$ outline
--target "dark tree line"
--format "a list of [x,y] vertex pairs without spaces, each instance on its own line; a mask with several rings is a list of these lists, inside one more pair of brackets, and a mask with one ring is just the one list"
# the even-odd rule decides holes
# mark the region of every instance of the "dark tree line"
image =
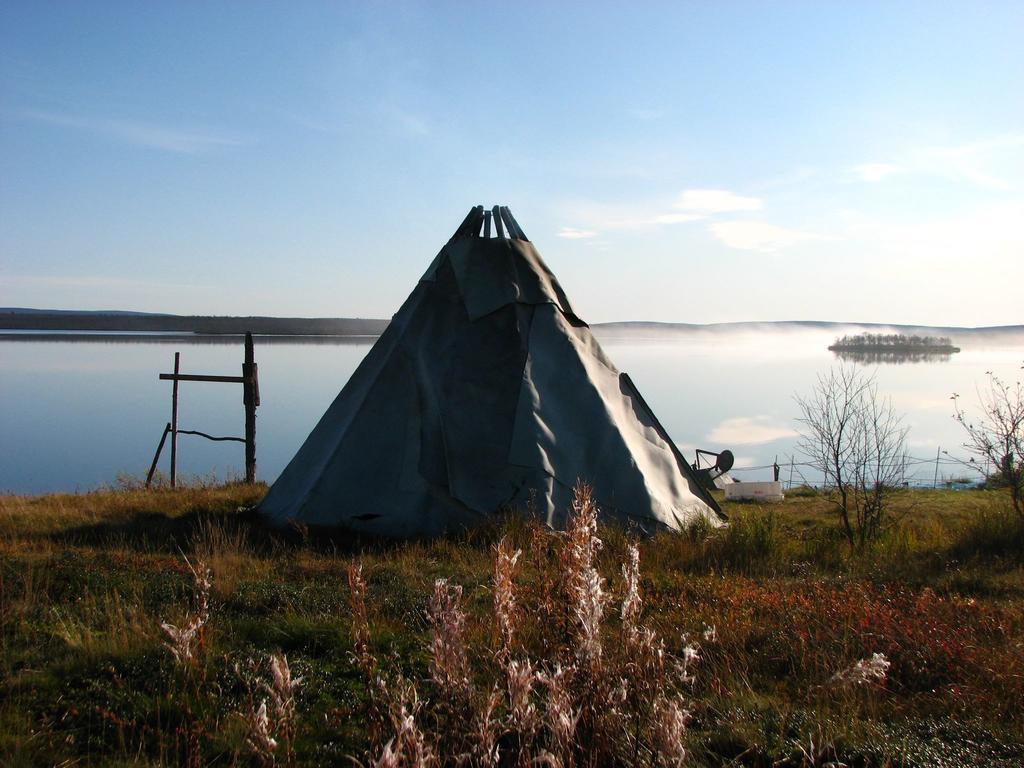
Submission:
[[834,344],[829,347],[830,350],[853,349],[911,349],[937,351],[959,351],[952,345],[951,338],[944,336],[892,334],[869,333],[865,332],[858,335],[847,335],[837,339]]

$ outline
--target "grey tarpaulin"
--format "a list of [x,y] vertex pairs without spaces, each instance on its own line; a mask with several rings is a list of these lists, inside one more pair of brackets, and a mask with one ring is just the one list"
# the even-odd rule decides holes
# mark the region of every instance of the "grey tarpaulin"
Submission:
[[[486,212],[478,205],[429,266],[421,280],[260,504],[260,512],[273,523],[341,526],[373,534],[401,537],[426,536],[480,524],[507,508],[534,509],[554,527],[562,527],[577,479],[591,484],[603,515],[637,523],[645,530],[676,529],[701,516],[716,524],[722,515],[626,375],[611,363],[507,208]],[[493,218],[496,237],[489,237]]]

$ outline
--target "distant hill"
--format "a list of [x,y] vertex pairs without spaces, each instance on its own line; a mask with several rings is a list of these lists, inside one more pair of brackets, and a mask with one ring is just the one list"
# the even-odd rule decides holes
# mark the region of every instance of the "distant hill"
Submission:
[[31,315],[99,315],[122,316],[140,316],[147,315],[168,316],[161,313],[154,313],[134,311],[114,310],[61,310],[26,308],[0,308],[0,314]]
[[226,316],[196,316],[104,311],[99,312],[81,311],[6,309],[0,308],[0,330],[72,331],[178,332],[204,334],[238,334],[250,331],[257,334],[282,335],[336,335],[345,336],[362,335],[377,336],[387,327],[388,321],[383,319],[341,318],[288,318],[257,316],[240,317]]
[[780,329],[829,330],[854,328],[890,329],[905,333],[934,332],[952,333],[959,332],[997,332],[1024,333],[1024,325],[964,327],[956,326],[934,326],[868,322],[832,321],[784,320],[786,321],[741,321],[703,324],[659,322],[645,321],[627,321],[592,324],[592,327],[621,332],[652,331],[729,331],[764,328]]
[[[194,316],[110,310],[87,311],[22,308],[0,308],[0,330],[136,332],[169,332],[207,334],[239,334],[247,331],[267,335],[350,336],[378,336],[388,325],[388,319],[360,318],[314,318],[251,316]],[[676,333],[716,333],[765,330],[817,330],[839,332],[862,329],[883,330],[905,334],[948,335],[954,339],[980,336],[1006,338],[1024,333],[1024,325],[981,327],[924,326],[875,323],[817,321],[762,321],[701,324],[627,321],[592,324],[593,328],[605,337],[626,336],[653,336]]]

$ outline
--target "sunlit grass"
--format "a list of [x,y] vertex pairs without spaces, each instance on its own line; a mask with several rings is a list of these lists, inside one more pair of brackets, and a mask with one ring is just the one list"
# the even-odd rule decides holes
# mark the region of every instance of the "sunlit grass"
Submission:
[[[546,675],[579,641],[566,608],[562,537],[517,517],[447,540],[390,543],[297,530],[269,531],[247,511],[265,487],[198,485],[172,491],[125,488],[78,495],[0,498],[0,762],[18,764],[177,764],[198,753],[204,763],[246,763],[260,697],[262,684],[271,680],[270,655],[282,652],[297,679],[293,732],[288,743],[298,764],[331,765],[373,756],[387,732],[371,733],[372,688],[360,664],[349,594],[349,567],[362,565],[369,647],[382,667],[416,684],[422,701],[432,701],[429,606],[437,578],[462,587],[463,637],[474,696],[483,697],[494,682],[508,685],[498,650]],[[694,763],[793,764],[814,748],[827,757],[882,765],[887,758],[918,753],[917,765],[969,752],[979,764],[1018,764],[1024,755],[1024,558],[1021,529],[996,491],[907,491],[893,496],[894,524],[865,552],[851,552],[837,532],[826,502],[799,491],[779,505],[725,504],[731,525],[640,539],[622,528],[599,526],[594,568],[609,601],[598,624],[603,659],[613,670],[626,643],[619,606],[630,589],[631,546],[637,545],[644,622],[674,655],[712,626],[717,640],[702,645],[695,680],[684,692],[692,715],[681,743]],[[211,568],[210,615],[194,671],[183,677],[166,645],[161,620],[180,626],[195,607],[194,578],[184,558]],[[891,662],[885,686],[836,686],[829,681],[878,652]],[[521,550],[495,603],[495,547],[502,539],[506,560]],[[548,725],[528,726],[529,738],[550,751],[559,745]],[[548,689],[534,680],[529,701],[543,721]],[[656,732],[646,729],[637,761],[653,760]],[[429,717],[420,721],[424,740],[436,739]],[[666,704],[657,705],[666,728],[674,722]],[[234,670],[256,664],[249,679]]]

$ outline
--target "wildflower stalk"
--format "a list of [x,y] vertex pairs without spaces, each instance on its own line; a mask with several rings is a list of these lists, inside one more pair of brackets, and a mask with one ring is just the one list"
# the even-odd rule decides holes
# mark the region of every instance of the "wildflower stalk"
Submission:
[[516,605],[513,584],[515,568],[523,550],[517,549],[514,553],[510,552],[510,546],[503,537],[496,547],[495,565],[493,581],[494,601],[494,613],[500,636],[499,656],[508,657],[511,653],[512,642],[515,629],[515,615]]
[[365,597],[366,593],[366,583],[363,577],[361,564],[350,564],[347,569],[347,577],[349,589],[349,603],[352,615],[352,624],[353,656],[369,682],[375,678],[377,664],[370,649],[370,631]]
[[446,579],[437,579],[428,609],[428,620],[432,628],[432,637],[430,645],[431,659],[431,678],[443,696],[453,703],[466,703],[469,697],[469,667],[464,638],[465,615],[461,607],[462,587],[449,584]]
[[353,650],[351,656],[363,674],[368,697],[368,702],[366,714],[372,741],[376,742],[383,732],[388,720],[387,704],[388,696],[387,684],[380,670],[380,666],[372,651],[370,630],[366,600],[366,585],[361,564],[350,564],[347,569],[347,578],[349,589],[349,606],[352,617],[352,632]]
[[276,723],[275,734],[284,743],[286,764],[290,765],[294,764],[294,741],[297,723],[295,693],[302,681],[300,677],[292,678],[287,658],[283,653],[276,653],[270,656],[272,683],[264,687],[269,695],[272,703]]
[[164,645],[173,655],[176,665],[185,670],[191,669],[196,663],[198,654],[204,644],[206,626],[210,617],[209,598],[211,586],[211,571],[201,559],[194,565],[185,557],[185,561],[193,575],[195,610],[186,614],[185,620],[179,627],[166,621],[161,621],[160,626],[167,638]]
[[209,597],[212,584],[211,571],[204,561],[198,559],[194,566],[185,556],[185,562],[192,574],[194,610],[187,613],[185,619],[180,626],[162,620],[159,625],[165,636],[164,647],[172,654],[176,667],[182,671],[185,679],[181,693],[186,723],[178,732],[185,732],[185,765],[198,766],[202,763],[201,748],[202,723],[193,715],[193,700],[201,696],[201,686],[193,672],[197,667],[200,654],[205,646],[205,630],[210,618],[210,608]]
[[870,659],[861,659],[852,666],[833,675],[830,681],[833,685],[842,686],[849,686],[862,685],[875,682],[882,684],[886,681],[889,668],[891,664],[883,653],[874,653]]

